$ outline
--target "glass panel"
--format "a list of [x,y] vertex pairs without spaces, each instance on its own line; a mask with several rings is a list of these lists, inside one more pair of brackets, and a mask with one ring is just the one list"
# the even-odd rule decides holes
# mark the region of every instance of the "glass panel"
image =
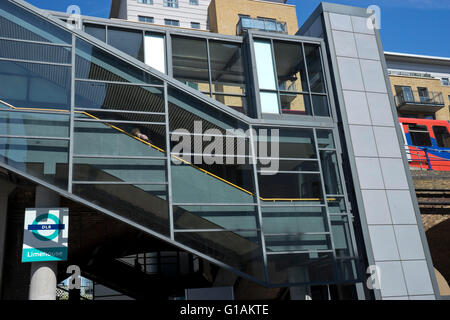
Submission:
[[41,44],[30,43],[7,40],[0,40],[0,57],[5,58],[21,60],[30,60],[34,61],[58,63],[67,64],[71,63],[71,47],[64,47]]
[[143,70],[133,66],[125,61],[118,58],[82,40],[77,39],[76,44],[76,78],[86,79],[110,81],[151,84],[157,84],[162,85],[162,81],[155,78]]
[[257,223],[256,219],[257,213],[255,206],[206,206],[178,206],[174,207],[174,212],[175,228],[180,229],[225,229],[230,230],[257,229]]
[[347,216],[330,216],[333,237],[333,241],[335,246],[336,254],[337,257],[348,257],[354,255],[352,244],[351,233],[350,231],[349,220]]
[[172,164],[172,182],[173,202],[179,203],[254,203],[254,198],[253,175],[252,166],[248,165],[213,165],[209,166],[203,165],[200,167],[185,164],[179,165]]
[[288,171],[293,172],[298,171],[296,172],[307,171],[314,171],[319,172],[319,166],[317,161],[297,160],[283,160],[272,158],[265,158],[263,159],[259,159],[258,164],[258,169],[265,171]]
[[329,250],[331,249],[331,245],[330,236],[326,234],[292,234],[290,235],[265,235],[265,239],[266,249],[269,252],[306,251]]
[[0,138],[0,161],[1,161],[19,170],[57,186],[67,190],[68,172],[68,141],[58,140],[29,139],[9,138]]
[[75,108],[106,109],[151,112],[165,112],[164,103],[163,89],[155,87],[147,87],[132,85],[128,85],[104,83],[94,82],[76,81],[75,88]]
[[339,194],[343,194],[343,192],[339,172],[339,168],[337,160],[336,152],[332,151],[320,151],[320,155],[326,193],[334,195]]
[[141,61],[144,61],[143,48],[143,33],[139,31],[135,31],[118,28],[112,27],[108,27],[108,44],[120,50]]
[[311,92],[325,93],[325,81],[324,77],[320,52],[320,46],[316,45],[304,44],[309,79],[310,83]]
[[230,95],[214,94],[212,98],[230,107],[235,110],[240,112],[246,114],[247,104],[247,100],[245,96],[234,96]]
[[274,207],[262,207],[263,225],[264,235],[285,235],[290,234],[292,235],[304,233],[323,233],[329,231],[328,224],[327,215],[325,207],[317,206],[313,207],[301,206],[296,207],[294,206],[278,206]]
[[443,126],[433,126],[433,131],[435,135],[436,139],[436,144],[437,142],[438,147],[445,148],[450,148],[450,136],[449,132],[447,128]]
[[[271,144],[271,156],[274,157],[278,150],[279,158],[302,158],[306,159],[311,158],[317,158],[314,141],[314,137],[312,129],[284,129],[264,128],[257,128],[257,141],[259,142],[258,149],[258,157],[264,157],[269,156],[262,153],[262,148],[263,149],[261,144]],[[270,149],[268,145],[266,149]],[[277,149],[277,144],[279,148]]]
[[174,157],[173,162],[178,163],[182,160],[202,166],[215,164],[220,165],[225,164],[229,165],[238,164],[250,164],[249,156],[250,152],[249,140],[243,136],[230,135],[226,136],[210,134],[200,134],[193,135],[176,131],[171,134],[171,152]]
[[302,174],[280,173],[272,175],[267,175],[259,174],[258,178],[260,195],[264,201],[279,200],[283,199],[287,201],[295,201],[309,203],[323,203],[322,189],[321,188],[320,174]]
[[312,115],[310,98],[311,97],[307,94],[280,93],[281,108],[282,114],[308,115]]
[[170,130],[173,131],[181,129],[190,133],[207,133],[207,130],[211,129],[220,130],[221,134],[225,135],[227,129],[234,130],[238,129],[247,130],[249,126],[219,110],[212,107],[208,104],[201,102],[196,98],[179,90],[169,86],[168,91]]
[[0,114],[0,135],[36,136],[53,137],[69,137],[69,115],[50,114],[46,114],[26,112],[12,112],[2,111]]
[[154,126],[156,126],[156,123],[165,123],[165,118],[164,114],[160,115],[159,114],[133,113],[110,112],[105,110],[99,109],[99,111],[95,110],[79,111],[75,111],[75,119],[78,120],[86,119],[91,120],[99,119],[103,121],[108,121],[108,123],[113,124],[118,123],[122,121],[136,122],[140,122],[155,123]]
[[428,128],[425,126],[413,124],[408,124],[409,133],[411,140],[412,145],[419,146],[432,146],[432,143],[429,132],[428,133]]
[[260,92],[261,108],[262,113],[280,114],[280,108],[279,103],[278,96],[276,92],[262,92],[264,91]]
[[[156,146],[137,138],[133,133],[132,126],[128,125],[118,124],[113,126],[100,122],[85,122],[75,121],[74,153],[80,155],[88,155],[95,156],[99,155],[118,156],[137,156],[160,157],[164,157],[165,153]],[[152,138],[164,135],[165,128],[162,126],[140,125],[139,128],[143,128],[141,132]],[[165,140],[161,137],[161,141]],[[161,130],[158,132],[154,131]]]
[[19,62],[7,61],[0,61],[0,98],[16,107],[70,110],[70,105],[71,69],[68,67]]
[[[151,146],[157,149],[164,149],[166,145],[165,136],[165,122],[150,123],[151,120],[164,120],[163,116],[148,115],[144,114],[140,115],[134,114],[103,113],[97,112],[84,112],[76,111],[75,116],[75,120],[82,120],[92,123],[92,120],[100,119],[105,121],[98,122],[100,127],[109,128],[114,129],[117,133],[121,133],[142,143],[142,147],[147,146]],[[131,123],[131,121],[135,121],[150,122],[148,123]],[[130,121],[130,123],[120,122],[122,121]],[[155,119],[155,117],[163,118],[161,119]]]
[[256,40],[254,42],[255,55],[257,71],[258,77],[259,89],[263,89],[276,90],[275,69],[273,65],[273,61],[272,48],[270,41]]
[[207,51],[206,42],[207,41],[198,39],[172,36],[172,49],[173,77],[182,82],[183,82],[200,91],[210,92]]
[[313,93],[312,97],[312,101],[314,109],[314,115],[317,116],[322,116],[327,117],[330,115],[329,112],[328,100],[327,96],[319,95],[314,95]]
[[331,130],[316,130],[318,146],[319,149],[334,149],[335,147],[333,136],[333,134]]
[[106,31],[104,26],[92,24],[85,24],[84,27],[84,31],[89,34],[100,40],[104,42],[106,42]]
[[72,44],[72,39],[71,34],[48,22],[43,19],[32,14],[7,1],[0,1],[0,37],[20,39],[36,41],[49,42],[61,44]]
[[332,252],[326,252],[322,253],[285,254],[268,255],[267,260],[268,265],[269,281],[273,284],[302,284],[318,282],[331,282],[336,280],[337,276],[335,272],[335,261],[334,261]]
[[221,92],[235,94],[245,94],[245,77],[243,59],[243,55],[240,44],[229,43],[214,41],[210,41],[209,44],[210,56],[211,72],[213,88],[213,92]]
[[168,204],[166,200],[166,186],[152,185],[117,185],[111,184],[85,185],[73,184],[73,193],[89,201],[94,202],[99,206],[111,211],[140,225],[166,235],[169,235],[169,223]]
[[145,63],[151,67],[163,73],[166,73],[166,56],[165,47],[166,45],[165,40],[165,36],[161,35],[146,33],[144,41],[145,41]]
[[259,235],[256,231],[236,232],[220,231],[222,232],[211,232],[185,233],[175,232],[175,240],[180,242],[200,252],[218,260],[232,267],[250,275],[255,278],[261,280],[265,279],[264,272],[262,254],[262,250],[259,239]]
[[328,209],[330,213],[346,213],[347,211],[344,198],[338,197],[327,197]]
[[75,156],[74,161],[73,177],[74,181],[103,181],[130,182],[157,183],[166,182],[166,160],[136,159],[116,159],[94,158],[76,158]]
[[279,91],[299,92],[309,92],[302,47],[300,43],[293,43],[274,41],[274,49],[277,72]]

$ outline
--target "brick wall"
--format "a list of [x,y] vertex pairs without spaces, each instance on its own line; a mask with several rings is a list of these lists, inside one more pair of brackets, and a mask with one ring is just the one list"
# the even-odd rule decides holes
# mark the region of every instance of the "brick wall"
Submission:
[[[415,77],[398,76],[390,75],[391,88],[394,96],[396,96],[395,85],[400,86],[410,86],[413,91],[417,91],[419,87],[423,87],[428,88],[428,92],[442,92],[443,97],[445,106],[443,108],[436,112],[436,120],[445,120],[450,121],[450,101],[449,97],[450,93],[450,87],[446,87],[441,85],[440,79],[431,79]],[[415,99],[420,100],[416,92],[414,93]],[[416,113],[419,115],[421,113]]]

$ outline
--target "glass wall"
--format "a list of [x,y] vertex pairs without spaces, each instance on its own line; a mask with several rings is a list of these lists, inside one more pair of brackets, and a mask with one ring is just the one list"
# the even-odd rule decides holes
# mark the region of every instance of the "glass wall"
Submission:
[[[339,154],[332,128],[307,128],[271,125],[270,120],[264,120],[255,126],[180,88],[176,82],[128,62],[77,35],[65,31],[41,18],[37,18],[3,1],[0,5],[0,21],[5,28],[0,29],[0,76],[4,79],[0,94],[0,160],[3,164],[50,183],[89,202],[105,213],[116,215],[155,233],[161,238],[176,244],[190,247],[197,255],[204,255],[214,262],[238,270],[257,282],[275,284],[353,281],[357,279],[351,215],[349,211]],[[244,67],[246,60],[240,43],[172,36],[174,77],[218,99],[229,99],[228,105],[244,110],[247,94]],[[327,99],[321,62],[317,65],[307,59],[320,59],[320,52],[304,45],[269,40],[259,42],[257,55],[261,94],[272,98],[274,103],[263,110],[282,112],[286,94],[310,102],[294,110],[318,115],[315,99]],[[114,37],[115,28],[105,28],[105,36]],[[269,58],[277,62],[263,66],[259,62]],[[20,60],[14,59],[16,50],[22,50]],[[277,57],[287,60],[292,54],[295,58],[283,64]],[[89,31],[101,37],[101,30]]]
[[64,189],[68,188],[69,146],[69,114],[71,95],[71,47],[72,37],[69,33],[25,11],[6,1],[2,1],[0,8],[0,146],[0,161],[14,168]]
[[285,114],[319,116],[330,116],[329,107],[320,52],[320,46],[316,45],[299,42],[292,42],[268,39],[254,39],[254,48],[261,107],[262,114]]

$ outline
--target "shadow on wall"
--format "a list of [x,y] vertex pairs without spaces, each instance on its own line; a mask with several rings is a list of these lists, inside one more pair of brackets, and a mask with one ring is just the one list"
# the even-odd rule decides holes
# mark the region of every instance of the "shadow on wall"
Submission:
[[435,267],[435,271],[439,286],[441,295],[450,295],[450,288],[448,283],[450,282],[450,218],[434,226],[426,231],[426,234],[432,258]]

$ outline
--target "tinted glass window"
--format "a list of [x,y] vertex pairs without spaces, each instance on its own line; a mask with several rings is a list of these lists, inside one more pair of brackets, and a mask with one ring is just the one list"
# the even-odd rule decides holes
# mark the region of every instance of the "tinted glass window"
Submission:
[[313,45],[305,45],[305,53],[311,91],[316,92],[325,93],[325,84],[322,66],[320,51],[320,47]]
[[197,39],[186,38],[173,36],[172,41],[173,71],[173,77],[200,91],[206,92],[210,92],[208,66],[206,41]]
[[75,65],[76,71],[76,77],[83,79],[100,80],[120,82],[142,83],[155,84],[162,84],[162,81],[156,79],[143,70],[139,69],[120,59],[82,40],[77,39],[76,46],[76,61]]
[[69,109],[70,105],[71,69],[70,67],[39,64],[8,61],[0,61],[0,95],[1,99],[17,107],[55,109]]
[[433,126],[433,130],[435,135],[437,145],[440,147],[445,148],[450,148],[450,135],[447,128],[443,126]]
[[23,10],[10,3],[7,1],[0,1],[0,37],[29,40],[55,43],[66,44],[71,44],[72,40],[71,34],[65,31],[49,22]]
[[114,47],[124,52],[141,61],[144,61],[143,54],[143,36],[142,32],[137,31],[133,31],[122,29],[110,27],[108,30],[108,43]]
[[432,144],[428,130],[426,126],[417,125],[413,124],[409,124],[408,126],[411,139],[412,145],[419,146],[432,146]]
[[84,31],[89,34],[100,40],[104,42],[106,42],[106,31],[104,26],[90,24],[86,24],[84,28],[85,28]]
[[211,65],[211,73],[214,92],[219,92],[237,94],[245,94],[245,85],[244,66],[242,52],[240,45],[215,41],[209,41]]
[[290,43],[274,41],[274,49],[278,82],[279,89],[280,91],[301,92],[307,92],[309,91],[304,60],[302,47],[300,43]]

